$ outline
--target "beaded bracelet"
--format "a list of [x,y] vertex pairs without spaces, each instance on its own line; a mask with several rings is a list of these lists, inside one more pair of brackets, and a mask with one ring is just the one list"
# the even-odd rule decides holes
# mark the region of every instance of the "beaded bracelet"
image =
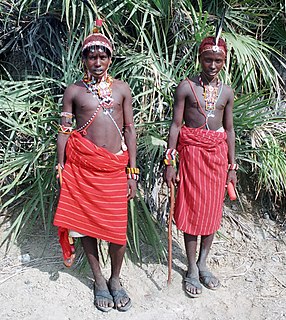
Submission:
[[237,171],[239,167],[238,164],[228,164],[228,170],[233,170]]
[[58,132],[60,133],[67,134],[71,134],[73,130],[73,129],[72,127],[68,127],[63,125],[59,125],[59,129]]
[[59,163],[58,162],[57,166],[55,166],[56,171],[63,170],[64,168],[64,166]]
[[175,169],[176,165],[176,159],[177,153],[178,153],[176,149],[174,149],[170,148],[166,150],[165,155],[164,164],[167,166],[173,166]]
[[62,117],[69,118],[73,118],[74,115],[72,113],[68,112],[61,112],[60,115]]
[[132,179],[138,181],[139,179],[139,175],[140,171],[139,168],[133,168],[127,167],[126,169],[127,177],[128,179]]

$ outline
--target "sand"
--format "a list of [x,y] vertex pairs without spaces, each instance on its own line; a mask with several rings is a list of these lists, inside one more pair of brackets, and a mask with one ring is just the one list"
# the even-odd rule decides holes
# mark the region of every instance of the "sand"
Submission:
[[[220,278],[222,285],[218,291],[212,291],[204,288],[201,297],[194,299],[187,296],[183,290],[183,279],[186,269],[186,262],[182,234],[173,229],[173,259],[172,282],[170,286],[167,285],[167,276],[168,270],[166,262],[160,263],[150,256],[144,256],[142,264],[132,262],[126,258],[123,265],[121,277],[122,283],[132,299],[132,307],[126,314],[113,309],[108,313],[99,312],[93,305],[92,276],[88,267],[80,272],[79,267],[75,265],[70,270],[64,267],[61,260],[61,253],[55,229],[47,240],[39,231],[24,236],[20,243],[12,245],[9,251],[5,253],[5,247],[0,248],[0,320],[34,320],[38,319],[51,320],[89,320],[93,319],[124,320],[161,320],[185,319],[229,320],[244,319],[259,320],[266,319],[277,320],[286,319],[286,256],[285,231],[278,227],[275,222],[249,214],[243,217],[239,209],[233,211],[226,207],[220,231],[216,237],[209,256],[209,267]],[[109,276],[109,260],[103,268],[105,276]],[[7,225],[3,225],[1,230],[3,235]],[[80,260],[80,252],[76,261]]]

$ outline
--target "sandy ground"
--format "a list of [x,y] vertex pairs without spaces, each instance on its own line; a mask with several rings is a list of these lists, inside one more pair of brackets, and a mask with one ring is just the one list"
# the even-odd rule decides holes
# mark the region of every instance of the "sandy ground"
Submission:
[[[148,256],[141,265],[132,263],[129,259],[125,261],[122,270],[122,282],[132,299],[133,304],[131,309],[124,314],[112,309],[109,313],[102,313],[93,306],[92,278],[89,269],[80,273],[78,268],[65,269],[61,261],[61,254],[55,233],[47,241],[40,234],[26,235],[24,241],[12,247],[6,255],[4,246],[0,250],[0,320],[38,319],[51,320],[127,319],[146,320],[192,319],[223,320],[248,319],[257,320],[266,319],[277,320],[286,319],[286,257],[285,230],[278,229],[272,221],[264,219],[242,218],[238,209],[235,213],[226,207],[221,229],[214,242],[209,259],[210,268],[221,279],[222,285],[218,291],[212,291],[204,288],[202,296],[196,299],[189,298],[182,289],[183,277],[186,270],[182,235],[174,230],[172,283],[167,287],[167,263],[160,264]],[[108,262],[103,268],[105,275],[109,274]],[[25,257],[29,254],[30,262],[22,261]],[[231,214],[234,219],[226,218]]]

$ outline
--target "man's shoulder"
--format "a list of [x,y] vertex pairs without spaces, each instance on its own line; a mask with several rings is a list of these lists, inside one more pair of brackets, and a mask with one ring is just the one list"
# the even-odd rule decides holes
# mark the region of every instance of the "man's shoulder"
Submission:
[[128,83],[118,79],[113,78],[113,81],[112,90],[118,92],[118,91],[124,94],[124,93],[126,94],[130,93],[130,88],[128,84]]
[[193,77],[191,78],[186,78],[181,81],[178,85],[177,87],[177,91],[181,92],[185,91],[183,92],[189,93],[191,88],[191,86],[196,86],[197,84],[197,77]]
[[223,84],[223,89],[224,91],[227,95],[232,96],[234,95],[234,91],[229,85],[225,84]]
[[84,86],[82,82],[83,81],[76,81],[76,82],[69,84],[66,88],[66,90],[70,91],[73,90],[77,90],[83,87]]
[[128,83],[119,79],[113,78],[113,84],[117,86],[124,87],[128,87],[129,89],[129,87]]
[[71,99],[72,99],[77,96],[82,91],[83,85],[81,81],[78,81],[74,83],[68,85],[65,90],[64,93],[65,96],[70,98]]

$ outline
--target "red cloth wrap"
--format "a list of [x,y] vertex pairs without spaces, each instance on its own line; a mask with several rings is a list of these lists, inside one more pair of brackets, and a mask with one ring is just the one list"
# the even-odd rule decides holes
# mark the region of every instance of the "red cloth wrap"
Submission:
[[68,141],[66,148],[66,158],[67,158],[63,172],[63,180],[57,209],[54,220],[54,225],[76,231],[90,237],[98,238],[106,241],[122,245],[126,244],[127,216],[127,178],[125,170],[128,162],[128,152],[125,152],[121,155],[116,155],[103,148],[97,146],[89,140],[83,137],[77,132],[73,132]]
[[69,239],[69,233],[68,229],[60,227],[59,226],[58,231],[59,241],[62,249],[64,261],[71,259],[72,255],[75,251],[74,246],[70,244]]
[[183,126],[180,132],[179,141],[177,149],[179,153],[180,164],[179,165],[179,171],[180,179],[177,192],[175,206],[174,218],[178,229],[188,234],[195,235],[211,235],[219,229],[222,213],[222,207],[224,198],[227,173],[228,161],[227,155],[228,149],[226,141],[226,133],[196,128],[190,128]]

